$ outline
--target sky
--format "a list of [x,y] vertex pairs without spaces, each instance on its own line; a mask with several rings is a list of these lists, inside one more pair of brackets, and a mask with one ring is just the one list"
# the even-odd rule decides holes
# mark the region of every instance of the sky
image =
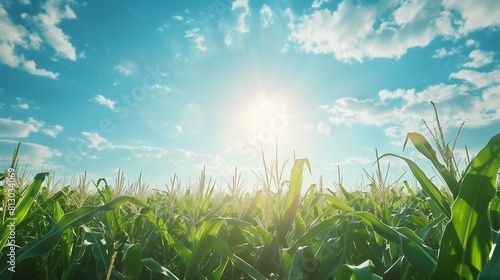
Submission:
[[[431,139],[423,120],[431,127],[436,124],[431,100],[436,104],[447,140],[451,146],[461,124],[466,121],[455,148],[463,169],[467,148],[470,155],[477,153],[500,129],[500,1],[488,0],[366,0],[263,1],[249,0],[138,1],[2,0],[0,4],[0,166],[9,167],[14,147],[22,141],[18,164],[33,174],[46,170],[63,179],[87,173],[87,179],[107,178],[112,186],[119,170],[124,172],[126,182],[134,182],[139,176],[153,188],[163,188],[176,174],[186,186],[197,181],[202,168],[223,190],[237,167],[249,190],[257,186],[254,174],[262,170],[262,150],[268,163],[278,155],[279,162],[290,159],[284,169],[284,179],[288,176],[294,158],[309,158],[312,174],[304,173],[305,183],[318,183],[321,177],[325,187],[333,188],[339,166],[345,187],[365,187],[369,183],[364,173],[374,173],[376,154],[395,153],[412,159],[423,166],[428,162],[409,145],[402,150],[407,133],[418,132]],[[384,173],[390,161],[389,178],[396,179],[409,170],[401,160],[393,157],[382,161]],[[435,176],[428,167],[429,177]]]

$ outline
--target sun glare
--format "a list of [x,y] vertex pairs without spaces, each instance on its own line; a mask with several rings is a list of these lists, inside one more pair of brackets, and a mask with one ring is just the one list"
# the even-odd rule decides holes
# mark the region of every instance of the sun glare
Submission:
[[286,106],[283,102],[280,102],[278,98],[270,96],[263,96],[258,100],[244,112],[242,112],[244,120],[247,131],[254,134],[267,128],[276,128],[279,120],[280,112],[284,111]]

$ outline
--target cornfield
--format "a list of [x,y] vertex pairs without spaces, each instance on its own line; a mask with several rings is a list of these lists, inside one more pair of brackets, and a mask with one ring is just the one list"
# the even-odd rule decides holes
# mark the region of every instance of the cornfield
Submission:
[[408,133],[405,145],[411,143],[431,163],[444,184],[438,188],[412,159],[394,154],[385,154],[379,157],[404,161],[418,183],[418,187],[410,187],[406,181],[401,184],[388,186],[373,177],[368,191],[347,191],[340,182],[335,191],[319,185],[302,186],[302,174],[312,170],[308,159],[295,159],[289,180],[284,180],[277,160],[267,164],[264,158],[264,171],[256,175],[262,187],[250,194],[245,192],[236,171],[228,193],[215,192],[215,182],[207,180],[203,170],[197,185],[184,189],[176,176],[172,179],[165,190],[147,190],[142,183],[126,190],[110,186],[105,179],[98,179],[90,189],[84,177],[75,186],[51,187],[49,173],[40,173],[28,181],[17,174],[16,150],[10,167],[0,177],[1,185],[0,254],[0,279],[308,279],[496,279],[500,273],[500,248],[495,246],[500,240],[500,192],[498,188],[498,173],[500,166],[500,134],[495,135],[469,163],[465,171],[458,171],[452,149],[436,136],[440,160],[435,149],[421,133]]

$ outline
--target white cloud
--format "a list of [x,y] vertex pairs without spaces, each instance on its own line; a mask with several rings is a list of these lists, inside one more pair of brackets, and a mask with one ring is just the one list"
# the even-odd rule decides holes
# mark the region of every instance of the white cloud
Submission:
[[245,12],[250,12],[250,9],[248,4],[248,0],[235,0],[232,4],[232,10],[241,9],[239,8],[244,9]]
[[120,84],[120,80],[116,79],[114,79],[112,83],[113,86],[118,86]]
[[47,135],[55,138],[57,135],[58,134],[63,131],[63,127],[59,125],[54,125],[56,126],[51,126],[53,127],[43,129],[42,132]]
[[132,72],[133,71],[128,68],[122,65],[115,65],[114,68],[114,70],[126,76],[130,75]]
[[[141,146],[119,145],[114,144],[98,134],[99,133],[83,131],[82,134],[86,139],[88,143],[88,147],[95,149],[98,151],[109,150],[121,150],[130,151],[135,158],[160,158],[165,157],[168,151],[162,148],[143,145]],[[87,156],[90,158],[93,156],[89,155]]]
[[[18,156],[20,166],[21,165],[27,165],[29,169],[42,170],[40,169],[48,170],[52,170],[56,169],[60,167],[49,160],[55,157],[61,157],[62,155],[60,151],[50,148],[46,146],[34,143],[26,142],[22,142]],[[17,141],[7,140],[1,140],[0,138],[0,142],[6,145],[10,145],[12,152],[18,143]]]
[[185,19],[183,17],[179,15],[176,15],[171,18],[178,21],[182,21]]
[[446,50],[445,48],[441,48],[437,50],[436,49],[436,54],[431,57],[434,58],[442,58],[444,57],[453,55],[458,54],[458,49],[456,48],[450,49],[452,50]]
[[283,54],[288,52],[289,48],[290,48],[289,43],[285,43],[280,51],[282,54],[283,52]]
[[36,63],[32,60],[28,61],[22,61],[21,66],[21,68],[25,70],[34,75],[42,76],[51,78],[56,80],[59,74],[43,69],[39,69],[36,67]]
[[196,48],[202,52],[206,52],[208,49],[207,47],[203,45],[204,41],[205,41],[205,37],[202,35],[198,36],[194,39],[195,45],[196,43]]
[[52,137],[56,137],[59,132],[63,130],[62,126],[58,125],[46,127],[45,122],[36,120],[30,116],[27,121],[7,119],[5,118],[0,118],[0,137],[6,137],[25,138],[29,137],[31,132],[41,132]]
[[158,90],[164,92],[162,93],[166,93],[173,92],[171,91],[173,90],[166,85],[154,84],[149,88],[152,90]]
[[57,79],[58,74],[44,69],[38,69],[35,62],[31,60],[26,60],[23,54],[17,54],[16,50],[18,46],[27,49],[31,48],[37,50],[40,46],[40,39],[37,34],[31,34],[22,26],[17,25],[13,23],[4,7],[0,3],[0,25],[2,28],[2,32],[0,32],[0,62],[1,62],[11,67],[23,69],[31,74],[48,77],[53,79]]
[[274,16],[273,12],[270,7],[266,4],[264,4],[261,9],[260,11],[261,19],[261,24],[263,28],[267,28],[274,24]]
[[478,50],[473,50],[469,55],[470,61],[464,64],[465,67],[475,68],[479,68],[486,65],[491,64],[493,61],[494,52],[489,52]]
[[248,3],[248,0],[235,0],[232,4],[232,9],[230,10],[234,11],[238,9],[243,9],[243,12],[241,12],[238,18],[238,24],[236,28],[236,30],[240,32],[241,33],[246,33],[250,31],[250,27],[249,29],[247,22],[246,24],[246,19],[251,13]]
[[64,33],[57,25],[64,19],[77,19],[76,15],[69,5],[61,6],[61,1],[47,1],[43,7],[46,13],[37,15],[34,18],[41,32],[43,37],[48,44],[51,45],[59,56],[75,61],[77,57],[75,48],[74,47],[69,40],[69,36]]
[[195,29],[187,30],[185,33],[185,37],[187,38],[191,37],[195,37],[200,30],[200,28],[193,28]]
[[84,131],[83,133],[82,131],[82,135],[90,142],[89,147],[93,148],[99,151],[111,146],[111,145],[105,138],[101,137],[98,133],[92,132],[88,132]]
[[106,106],[112,110],[114,110],[115,102],[110,99],[105,98],[103,95],[98,95],[93,98],[93,101],[97,102],[100,105]]
[[459,22],[460,25],[459,32],[465,34],[479,29],[491,27],[500,26],[500,17],[498,16],[500,13],[500,1],[484,0],[444,0],[443,3],[447,9],[452,9],[460,13],[462,18]]
[[318,122],[316,129],[318,133],[327,135],[330,134],[330,129],[331,131],[330,125],[326,124],[322,122],[320,122],[319,124]]
[[472,39],[468,39],[465,44],[465,45],[470,47],[470,46],[474,47],[478,47],[479,46],[479,42],[476,41]]
[[429,122],[433,121],[434,112],[432,107],[429,103],[431,100],[435,102],[440,113],[441,126],[446,130],[459,127],[465,121],[468,127],[479,127],[500,121],[500,108],[496,105],[500,103],[500,85],[493,85],[483,89],[471,88],[465,85],[452,85],[439,84],[430,86],[419,92],[413,89],[381,90],[378,95],[378,99],[366,99],[362,100],[354,98],[340,98],[330,105],[320,107],[329,113],[329,119],[332,125],[351,125],[356,124],[383,127],[385,135],[399,140],[403,139],[408,132],[417,131],[426,131],[422,118]]
[[38,128],[32,123],[28,122],[24,122],[20,120],[14,120],[10,119],[0,118],[0,137],[15,137],[24,138],[28,137],[31,132],[38,132]]
[[300,17],[294,23],[289,24],[291,31],[289,39],[298,44],[303,51],[316,54],[325,54],[332,53],[339,61],[348,62],[355,60],[361,62],[367,58],[398,58],[405,54],[409,48],[425,47],[437,37],[453,38],[457,36],[453,23],[453,13],[442,8],[439,1],[418,0],[401,2],[393,1],[384,2],[379,5],[371,5],[355,4],[353,0],[343,0],[334,11],[328,9],[314,10],[311,14],[307,14]]
[[203,154],[192,151],[189,151],[181,149],[173,149],[168,152],[167,156],[170,161],[174,164],[182,164],[191,166],[197,169],[201,169],[205,166],[209,166],[213,171],[220,171],[226,168],[224,159],[217,155],[207,154]]
[[161,148],[157,147],[145,146],[113,146],[114,149],[122,149],[129,150],[131,151],[133,156],[137,158],[162,158],[166,156],[168,152],[166,149]]
[[463,69],[459,71],[450,75],[450,78],[462,79],[474,85],[479,88],[483,88],[500,82],[500,70],[494,70],[490,72],[479,72],[472,70]]
[[231,46],[233,43],[233,41],[231,33],[228,32],[224,38],[224,44],[227,46]]
[[314,2],[313,2],[311,7],[315,9],[317,9],[321,7],[324,3],[327,3],[331,0],[314,0]]
[[199,35],[198,33],[200,30],[199,28],[195,28],[185,32],[185,38],[194,38],[193,40],[196,46],[196,48],[202,52],[206,52],[208,49],[207,47],[203,45],[205,38],[203,35]]
[[17,97],[16,96],[16,100],[18,103],[11,106],[14,108],[19,109],[28,110],[30,106],[28,105],[30,104],[25,103],[21,98]]
[[351,126],[354,124],[363,124],[380,126],[392,122],[394,119],[394,114],[393,109],[390,105],[386,103],[368,99],[366,100],[361,100],[349,97],[345,97],[337,100],[335,102],[328,111],[330,114],[329,121],[335,125],[344,124]]

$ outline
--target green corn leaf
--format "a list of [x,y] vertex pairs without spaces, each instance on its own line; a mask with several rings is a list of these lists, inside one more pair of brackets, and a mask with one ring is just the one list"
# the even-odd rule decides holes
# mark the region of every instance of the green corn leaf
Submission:
[[357,280],[382,279],[381,277],[373,273],[374,266],[372,261],[368,260],[357,266],[353,265],[344,265],[340,268],[339,268],[335,274],[335,279],[344,280],[344,279],[349,280]]
[[492,229],[495,230],[500,230],[500,195],[499,197],[497,193],[497,196],[495,197],[490,205],[490,213],[492,224]]
[[415,133],[408,133],[406,140],[405,138],[404,148],[409,138],[413,144],[418,151],[432,162],[434,166],[438,171],[447,184],[449,190],[453,193],[456,198],[457,193],[458,195],[457,181],[453,173],[449,170],[442,164],[439,161],[437,157],[436,152],[432,147],[424,136],[418,133],[414,132]]
[[229,259],[227,258],[223,258],[226,260],[221,261],[220,265],[214,271],[207,276],[208,280],[218,280],[222,279],[223,274],[226,268],[229,261]]
[[413,232],[410,229],[402,227],[398,228],[392,228],[383,223],[376,217],[373,214],[365,212],[357,212],[352,215],[359,217],[362,221],[371,225],[376,232],[386,240],[395,244],[401,251],[407,260],[414,266],[427,275],[431,275],[437,261],[436,252],[424,244],[426,243]]
[[126,279],[138,279],[142,269],[143,265],[141,258],[141,244],[133,244],[125,243],[123,246],[123,261],[122,259],[123,267],[123,274]]
[[350,207],[334,196],[329,194],[325,194],[324,196],[334,207],[347,212],[348,213],[353,213],[356,211]]
[[[44,255],[48,253],[57,245],[62,234],[67,228],[79,226],[87,222],[102,212],[113,210],[128,202],[135,204],[139,206],[143,206],[143,203],[132,197],[122,196],[116,198],[105,205],[99,206],[92,206],[82,207],[75,211],[64,215],[50,231],[46,235],[39,239],[34,240],[21,247],[16,253],[16,259],[17,263],[21,263],[24,260],[30,258]],[[7,271],[7,265],[3,263],[1,264],[0,277]]]
[[317,253],[315,258],[320,260],[318,269],[316,275],[315,275],[317,279],[329,279],[340,267],[344,262],[346,257],[346,253],[348,250],[349,242],[344,241],[345,237],[349,238],[349,236],[351,233],[351,224],[350,222],[347,228],[346,233],[344,238],[331,238],[322,244]]
[[15,224],[16,226],[20,224],[25,217],[40,189],[42,184],[46,177],[50,173],[45,172],[43,173],[39,173],[35,176],[33,181],[31,185],[29,186],[21,197],[16,203],[14,211],[14,217],[8,217],[13,219],[11,220],[7,220],[0,228],[0,248],[3,248],[7,242],[9,235],[10,228],[8,227],[11,222]]
[[80,227],[82,227],[85,233],[85,240],[91,244],[92,248],[92,252],[96,259],[96,265],[99,275],[106,275],[108,271],[110,263],[110,258],[109,258],[103,243],[103,235],[101,232],[97,232],[93,231],[89,228],[83,225]]
[[391,156],[399,158],[405,161],[408,165],[413,174],[417,180],[420,184],[425,194],[431,198],[433,203],[435,203],[439,209],[440,209],[441,213],[433,213],[436,217],[443,212],[449,219],[451,216],[450,206],[441,192],[426,176],[424,172],[420,168],[420,167],[411,160],[407,158],[396,155],[394,154],[389,153],[382,155],[379,159],[387,156]]
[[484,266],[479,275],[478,280],[484,280],[493,279],[497,278],[500,274],[500,233],[497,233],[497,235],[494,249],[491,257],[487,264]]
[[147,259],[142,259],[142,263],[150,270],[153,272],[161,274],[167,276],[167,279],[174,280],[179,280],[173,273],[166,268],[160,264],[155,260],[152,258],[145,258]]
[[281,217],[281,221],[278,225],[278,242],[284,245],[286,236],[290,229],[295,218],[299,203],[301,190],[302,186],[304,164],[306,164],[311,173],[311,168],[308,159],[297,159],[295,162],[291,172],[289,184],[289,189],[284,203],[283,210],[284,215]]
[[445,219],[446,218],[444,214],[442,214],[442,215],[438,217],[431,222],[426,225],[418,234],[419,237],[423,240],[427,239],[431,229],[435,228],[442,223]]
[[488,260],[492,244],[491,226],[489,219],[489,205],[496,193],[496,184],[497,174],[500,167],[500,134],[496,134],[470,163],[459,183],[460,191],[458,196],[452,207],[452,217],[447,225],[441,241],[437,266],[431,279],[476,279]]
[[303,279],[305,275],[304,276],[303,263],[303,255],[304,247],[299,247],[299,248],[294,254],[290,260],[290,265],[287,271],[287,275],[283,278],[289,280],[292,279]]
[[247,274],[248,276],[254,279],[263,280],[267,279],[261,273],[242,259],[232,252],[228,245],[224,242],[212,236],[207,236],[208,243],[211,248],[224,258],[228,258],[234,266]]

